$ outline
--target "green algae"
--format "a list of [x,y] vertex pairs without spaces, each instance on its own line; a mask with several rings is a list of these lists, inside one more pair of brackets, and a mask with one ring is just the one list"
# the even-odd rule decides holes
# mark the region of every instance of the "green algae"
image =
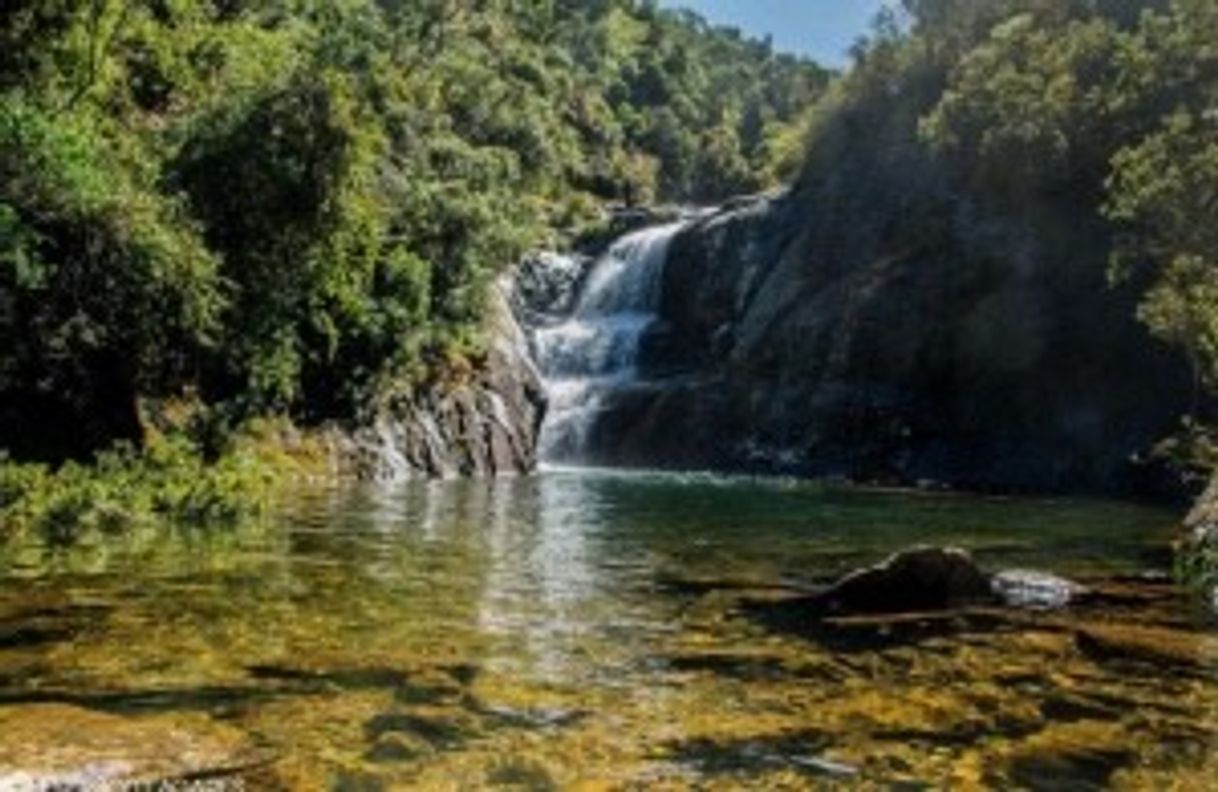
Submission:
[[[271,528],[202,539],[191,535],[131,536],[98,550],[14,545],[0,560],[0,717],[13,724],[43,723],[48,707],[164,730],[215,748],[201,758],[259,788],[766,789],[1021,786],[1047,779],[1121,788],[1200,788],[1217,770],[1218,682],[1212,635],[1184,592],[1140,573],[1164,560],[1174,515],[1127,505],[844,491],[793,482],[558,472],[533,479],[299,491]],[[834,619],[815,630],[790,630],[757,617],[749,603],[780,602],[793,591],[916,541],[964,545],[989,566],[1032,566],[1079,577],[1104,595],[1090,605],[1056,613],[1021,613],[992,609],[890,618]],[[93,729],[83,720],[69,735],[30,731],[19,751],[0,740],[0,774],[39,769],[38,756],[57,757],[55,767],[88,764]],[[1179,662],[1159,663],[1152,647],[1166,647]],[[670,586],[672,580],[706,581],[703,586]],[[182,768],[151,768],[170,778]],[[123,754],[122,739],[104,758]]]

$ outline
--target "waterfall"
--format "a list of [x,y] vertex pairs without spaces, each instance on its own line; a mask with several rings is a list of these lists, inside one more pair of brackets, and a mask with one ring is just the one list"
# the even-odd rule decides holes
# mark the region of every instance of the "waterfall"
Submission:
[[[656,322],[663,271],[670,242],[687,223],[683,221],[638,231],[622,238],[591,266],[570,316],[556,324],[536,329],[534,336],[535,356],[549,396],[549,411],[540,439],[540,459],[549,462],[581,462],[587,453],[590,433],[613,395],[639,381],[638,360],[643,338]],[[553,265],[561,268],[566,265],[560,260]]]

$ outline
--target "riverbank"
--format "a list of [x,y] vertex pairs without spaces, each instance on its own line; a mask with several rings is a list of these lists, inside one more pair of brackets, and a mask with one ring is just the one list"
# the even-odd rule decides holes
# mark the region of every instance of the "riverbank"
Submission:
[[167,434],[151,431],[142,448],[120,445],[97,456],[90,464],[68,463],[57,468],[0,459],[0,541],[29,531],[45,537],[50,543],[71,544],[87,534],[116,536],[140,529],[235,528],[265,516],[289,482],[333,476],[334,455],[322,435],[309,435],[295,430],[285,421],[253,421],[223,440],[210,454],[191,433],[179,429]]

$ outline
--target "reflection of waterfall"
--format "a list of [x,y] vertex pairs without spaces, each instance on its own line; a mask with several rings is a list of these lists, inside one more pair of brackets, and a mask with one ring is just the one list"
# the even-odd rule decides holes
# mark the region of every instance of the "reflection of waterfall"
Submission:
[[[537,361],[545,381],[550,402],[548,416],[539,442],[542,460],[578,462],[586,452],[591,429],[614,392],[636,381],[639,352],[644,335],[654,325],[660,297],[660,285],[669,244],[686,223],[680,222],[639,231],[621,239],[593,265],[570,317],[558,324],[536,330],[535,341]],[[561,268],[563,258],[553,257]]]

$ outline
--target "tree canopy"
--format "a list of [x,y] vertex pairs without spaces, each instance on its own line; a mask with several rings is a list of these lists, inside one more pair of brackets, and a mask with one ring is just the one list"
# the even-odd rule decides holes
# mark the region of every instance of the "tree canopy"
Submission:
[[488,284],[526,249],[593,218],[605,202],[704,202],[773,185],[793,165],[792,142],[830,75],[821,68],[683,12],[661,11],[651,2],[534,0],[12,0],[0,12],[0,335],[11,340],[0,353],[0,445],[19,455],[81,456],[117,438],[137,439],[135,396],[192,392],[243,415],[276,410],[306,421],[351,416],[384,379],[443,380],[477,365],[479,321]]
[[[802,183],[817,194],[820,211],[874,212],[888,218],[885,233],[903,240],[927,239],[946,227],[978,236],[998,218],[1014,219],[1045,239],[1056,230],[1087,230],[1084,248],[1107,260],[1112,283],[1135,286],[1145,295],[1139,315],[1152,332],[1185,350],[1195,362],[1199,379],[1218,385],[1218,94],[1218,1],[1200,0],[905,0],[899,12],[881,14],[871,35],[855,47],[855,65],[816,108]],[[1066,279],[1089,266],[1078,260],[1059,274]]]

